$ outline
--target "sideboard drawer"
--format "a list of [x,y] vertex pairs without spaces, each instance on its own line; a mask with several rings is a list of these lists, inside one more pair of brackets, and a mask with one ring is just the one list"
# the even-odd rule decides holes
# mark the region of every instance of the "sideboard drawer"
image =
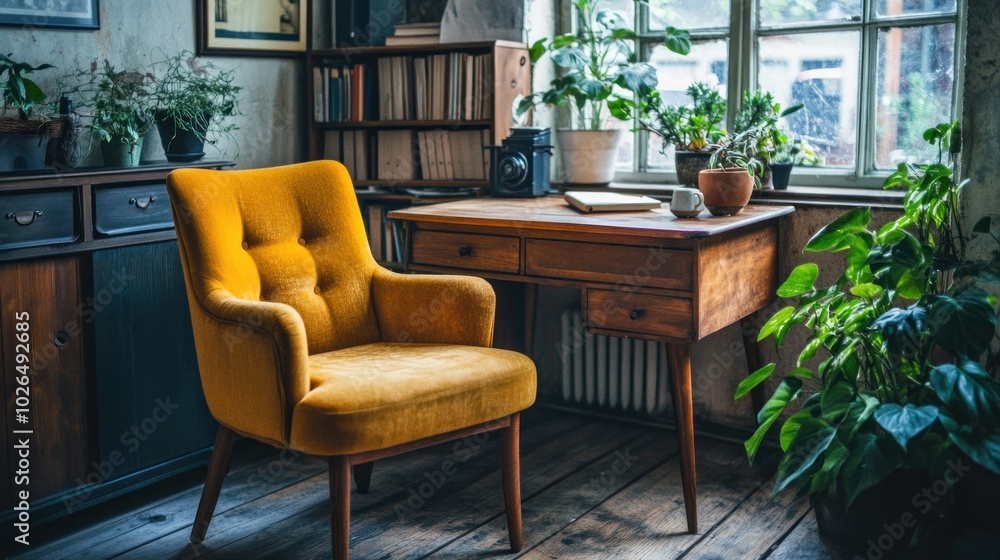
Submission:
[[693,274],[693,259],[691,251],[666,249],[659,247],[618,245],[535,239],[527,239],[525,250],[525,274],[534,276],[564,278],[640,287],[646,286],[688,291],[692,290]]
[[588,289],[587,294],[587,320],[590,326],[601,329],[620,332],[624,335],[631,333],[662,336],[683,340],[690,340],[692,335],[692,301],[688,299],[656,295],[595,289]]
[[70,187],[48,190],[36,190],[25,192],[0,193],[0,249],[6,249],[72,242],[79,238],[79,230],[77,188]]
[[416,264],[436,265],[445,267],[508,273],[515,274],[519,272],[520,240],[516,237],[425,231],[419,229],[413,232],[411,261]]
[[156,230],[169,229],[173,227],[171,208],[165,182],[160,181],[144,184],[135,184],[120,186],[94,187],[94,217],[95,229],[100,235],[111,236]]

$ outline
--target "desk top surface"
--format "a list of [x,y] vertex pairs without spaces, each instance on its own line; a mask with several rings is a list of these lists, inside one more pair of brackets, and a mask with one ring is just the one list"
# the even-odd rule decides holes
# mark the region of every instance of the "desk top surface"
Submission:
[[716,235],[780,217],[795,211],[793,206],[751,205],[735,216],[714,217],[706,209],[698,217],[685,219],[675,217],[665,204],[661,209],[632,212],[615,212],[583,213],[576,210],[559,196],[533,199],[514,199],[480,198],[390,211],[389,218],[441,224],[568,231],[629,234],[673,238],[694,238]]

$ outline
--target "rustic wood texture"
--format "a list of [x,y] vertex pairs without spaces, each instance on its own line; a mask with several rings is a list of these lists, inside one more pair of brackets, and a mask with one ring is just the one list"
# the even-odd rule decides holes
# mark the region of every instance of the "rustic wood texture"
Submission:
[[194,543],[201,543],[204,539],[211,521],[225,478],[228,473],[233,448],[237,434],[224,426],[220,426],[216,438],[212,458],[209,464],[206,480],[193,525],[190,540]]
[[686,344],[668,343],[666,349],[669,362],[669,373],[671,385],[671,392],[677,428],[677,436],[680,448],[680,463],[688,532],[695,535],[698,531],[697,474],[696,472],[694,426],[691,372],[690,347]]
[[635,285],[690,291],[693,283],[693,273],[692,252],[669,250],[655,246],[637,246],[560,241],[541,239],[527,239],[525,243],[525,274],[535,276],[548,276],[614,284],[630,278]]
[[650,211],[583,214],[571,207],[560,196],[532,199],[471,199],[423,207],[395,210],[388,217],[429,223],[486,226],[513,228],[599,233],[615,235],[630,235],[679,239],[705,237],[739,229],[793,212],[795,208],[788,206],[749,205],[738,215],[726,217],[714,217],[704,214],[696,219],[677,219],[665,208]]
[[350,555],[350,545],[351,489],[350,482],[351,476],[350,461],[349,457],[343,456],[329,458],[329,484],[332,549],[333,560],[348,560]]
[[[518,554],[509,550],[504,500],[498,494],[500,437],[490,436],[463,462],[451,443],[381,461],[379,481],[368,495],[352,494],[351,554],[357,558],[417,559],[526,558],[657,559],[692,558],[828,560],[810,514],[801,520],[805,506],[784,494],[771,498],[770,470],[748,466],[742,445],[705,439],[700,442],[704,534],[688,535],[675,443],[665,430],[559,414],[524,413],[522,437],[524,549]],[[233,467],[207,539],[198,546],[186,541],[201,484],[195,479],[172,495],[93,519],[57,538],[33,531],[33,545],[24,558],[214,558],[225,559],[280,558],[329,559],[331,555],[328,479],[324,462],[302,456],[282,460],[273,448],[250,454],[245,451],[262,447],[253,441],[237,442]],[[407,502],[447,459],[455,461],[456,471],[416,508]]]
[[[85,364],[85,324],[77,309],[81,304],[80,263],[76,257],[64,257],[57,259],[42,259],[0,265],[0,334],[3,350],[3,379],[8,443],[24,438],[30,438],[29,488],[31,501],[73,488],[87,479],[90,468],[89,462],[97,456],[92,445],[92,419],[94,404],[90,398],[91,375]],[[29,359],[29,384],[26,389],[18,383],[17,354],[25,354]],[[17,422],[18,397],[29,400],[27,422]],[[8,451],[9,476],[18,470],[17,457],[11,447]],[[1,483],[10,486],[12,497],[26,486],[15,485],[13,477],[8,476]],[[15,326],[22,321],[16,315],[27,312],[27,331],[20,330]],[[28,332],[28,342],[19,342],[16,335],[21,332]],[[32,434],[17,434],[12,430],[31,430]]]
[[667,337],[676,340],[690,340],[692,335],[692,303],[690,299],[686,299],[627,292],[619,292],[608,290],[588,289],[586,297],[586,317],[590,325],[603,331],[617,332],[619,336],[645,338]]
[[517,237],[505,236],[489,236],[474,234],[448,233],[422,230],[418,230],[413,233],[411,249],[415,263],[446,266],[474,270],[485,270],[498,272],[517,273],[520,269],[520,241]]
[[501,475],[503,487],[505,514],[508,526],[509,544],[512,551],[520,551],[523,546],[523,537],[521,501],[520,464],[519,450],[520,446],[520,414],[511,415],[509,426],[501,430]]

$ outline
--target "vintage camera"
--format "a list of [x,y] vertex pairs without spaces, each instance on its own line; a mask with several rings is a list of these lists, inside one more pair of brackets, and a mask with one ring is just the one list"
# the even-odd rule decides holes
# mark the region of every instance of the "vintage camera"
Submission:
[[503,140],[502,146],[485,146],[491,150],[492,161],[490,177],[492,197],[532,197],[547,196],[549,189],[550,158],[552,153],[551,134],[549,128],[513,128],[509,137]]

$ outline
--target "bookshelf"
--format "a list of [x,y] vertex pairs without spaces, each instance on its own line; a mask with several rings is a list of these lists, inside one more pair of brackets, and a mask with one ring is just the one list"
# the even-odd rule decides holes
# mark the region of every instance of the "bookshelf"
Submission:
[[375,258],[388,267],[401,262],[402,233],[385,215],[389,210],[488,194],[489,184],[489,153],[482,147],[500,143],[509,134],[515,97],[530,94],[531,70],[527,48],[524,44],[504,41],[477,42],[310,50],[307,54],[306,93],[310,119],[308,149],[309,159],[334,159],[345,163],[353,178]]

